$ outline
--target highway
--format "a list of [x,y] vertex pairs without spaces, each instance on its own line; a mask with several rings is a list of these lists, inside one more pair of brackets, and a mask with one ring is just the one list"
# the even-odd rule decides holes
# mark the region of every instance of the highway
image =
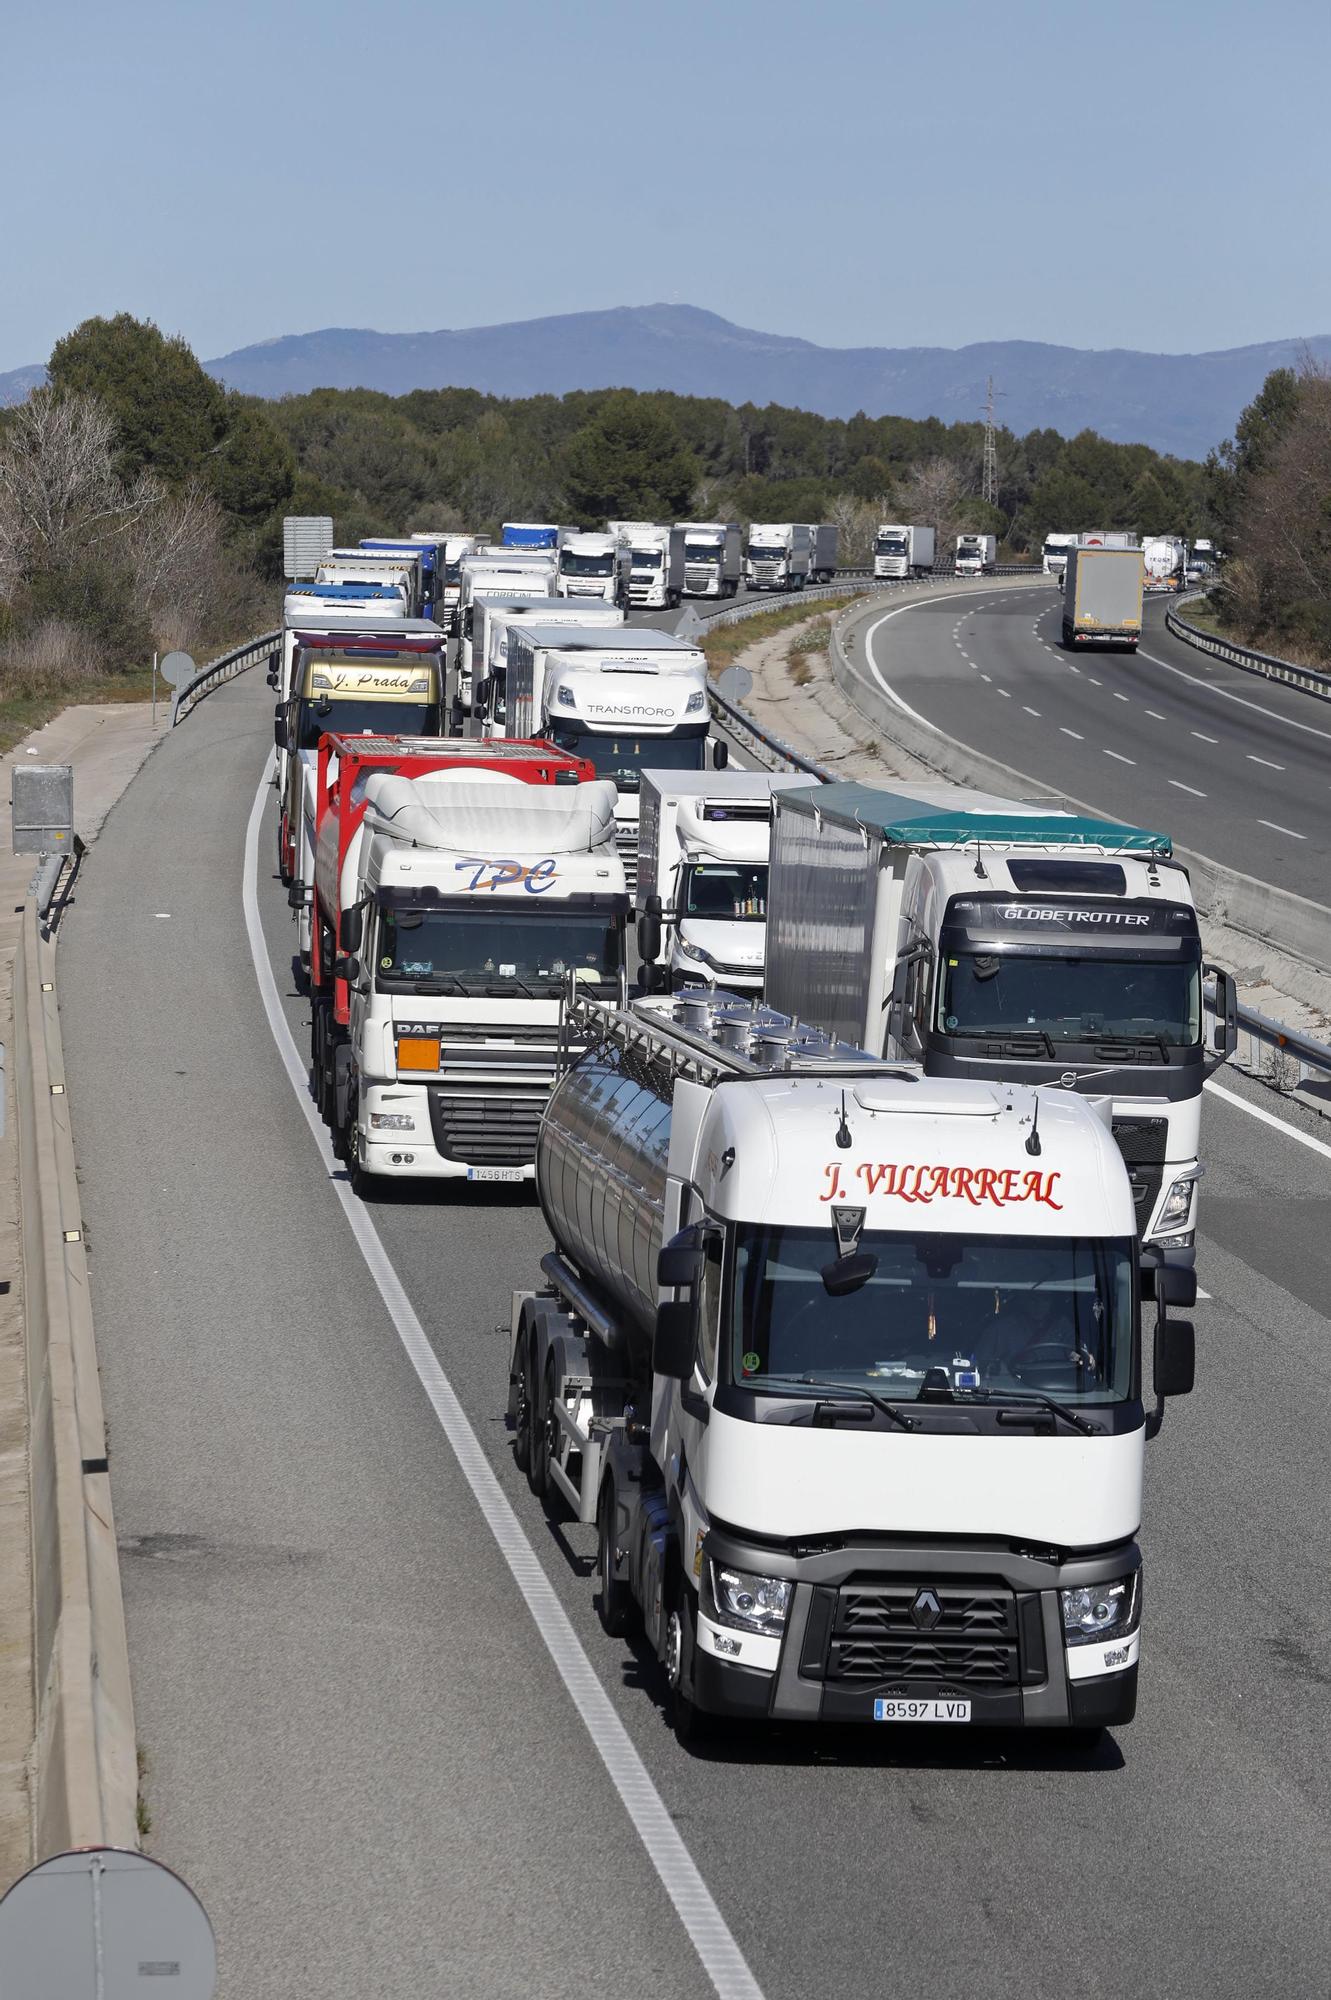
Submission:
[[1055,786],[1072,798],[1132,822],[1168,829],[1180,846],[1319,902],[1326,902],[1331,843],[1331,705],[1208,657],[1171,636],[1164,626],[1164,603],[1149,599],[1140,651],[1065,651],[1059,642],[1060,601],[1052,588],[977,594],[974,603],[940,589],[936,600],[886,611],[868,632],[872,672],[891,696],[953,739]]
[[[1052,1742],[931,1734],[735,1734],[700,1756],[675,1744],[654,1664],[598,1627],[591,1574],[594,1532],[547,1522],[513,1466],[505,1419],[510,1291],[533,1282],[548,1236],[528,1193],[394,1191],[362,1208],[318,1146],[290,1073],[307,1048],[307,1015],[291,980],[292,920],[272,866],[270,794],[249,859],[245,839],[271,746],[271,694],[253,673],[213,695],[151,758],[89,856],[62,934],[60,980],[154,1853],[180,1869],[204,1899],[220,1936],[221,1999],[418,2000],[418,1995],[766,1994],[770,2000],[905,1988],[920,1996],[1322,1993],[1331,1956],[1331,1770],[1324,1755],[1331,1621],[1318,1526],[1331,1512],[1331,1152],[1321,1127],[1235,1077],[1205,1099],[1198,1386],[1147,1452],[1144,1652],[1138,1720],[1087,1758]],[[1027,683],[992,708],[1019,708],[1040,680],[1099,713],[1031,630],[1040,598],[1019,592],[961,625],[971,655]],[[953,642],[956,605],[906,613],[930,649],[897,686],[914,707],[977,681]],[[1076,663],[1143,702],[1150,662]],[[527,1604],[562,1614],[574,1649],[553,1660]],[[1130,795],[1082,784],[1085,760],[1062,776],[1071,791],[1136,814]],[[716,1900],[683,1899],[698,1954],[681,1927],[681,1853]],[[623,1803],[636,1767],[638,1825],[661,1809],[649,1855]],[[1021,765],[986,716],[985,747]],[[1117,712],[1103,739],[1132,752]],[[569,1698],[582,1660],[593,1691]]]

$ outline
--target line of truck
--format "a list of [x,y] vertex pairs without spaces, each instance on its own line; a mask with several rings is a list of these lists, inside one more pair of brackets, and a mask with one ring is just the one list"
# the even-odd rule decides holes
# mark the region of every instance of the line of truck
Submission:
[[[437,618],[456,562],[458,644],[471,640],[467,734],[448,731],[444,627],[423,617],[423,562],[394,543],[334,590],[365,585],[363,605],[292,589],[275,659],[279,857],[309,974],[311,1089],[359,1189],[395,1178],[534,1183],[552,1243],[537,1272],[514,1269],[507,1400],[517,1460],[542,1503],[596,1529],[598,1610],[608,1634],[638,1622],[663,1672],[681,1738],[731,1720],[998,1725],[1084,1734],[1129,1721],[1135,1708],[1142,1614],[1141,1498],[1145,1443],[1193,1378],[1194,1266],[1202,1083],[1236,1038],[1233,981],[1203,960],[1193,898],[1166,834],[939,785],[893,792],[732,767],[709,718],[705,660],[686,639],[624,623],[626,607],[560,592],[561,530],[523,522],[501,548],[433,546]],[[673,528],[656,544],[668,591]]]

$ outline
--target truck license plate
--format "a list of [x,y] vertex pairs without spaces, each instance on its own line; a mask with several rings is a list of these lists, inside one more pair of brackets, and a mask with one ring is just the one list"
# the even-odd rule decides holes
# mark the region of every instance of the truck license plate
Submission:
[[468,1181],[499,1182],[520,1183],[524,1178],[523,1168],[508,1166],[469,1166],[467,1170]]
[[970,1700],[888,1699],[879,1698],[874,1700],[874,1721],[879,1722],[931,1723],[966,1723],[971,1721],[971,1704]]

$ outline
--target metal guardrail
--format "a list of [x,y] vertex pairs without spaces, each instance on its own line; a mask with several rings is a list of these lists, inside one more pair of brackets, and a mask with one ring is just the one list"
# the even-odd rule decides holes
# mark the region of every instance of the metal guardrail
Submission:
[[175,727],[203,699],[216,687],[233,678],[269,656],[280,643],[281,631],[275,631],[252,640],[220,657],[205,668],[183,687],[176,690],[172,703],[171,726]]
[[[1192,646],[1246,670],[1285,684],[1325,700],[1331,700],[1331,672],[1302,667],[1274,656],[1238,645],[1192,624],[1178,615],[1177,607],[1166,611],[1166,625],[1169,630]],[[1178,606],[1204,601],[1207,593],[1199,590],[1179,599]]]
[[[1305,1036],[1257,1010],[1239,1006],[1238,1027],[1248,1041],[1247,1068],[1261,1068],[1256,1052],[1258,1044],[1278,1052],[1297,1065],[1297,1084],[1303,1084],[1310,1072],[1331,1077],[1331,1047]],[[833,782],[835,773],[806,757],[766,730],[739,705],[728,701],[712,688],[711,699],[714,710],[723,717],[729,730],[746,742],[747,747],[766,752],[775,762],[770,768],[801,771],[820,782]],[[747,604],[730,613],[728,619],[756,614]]]

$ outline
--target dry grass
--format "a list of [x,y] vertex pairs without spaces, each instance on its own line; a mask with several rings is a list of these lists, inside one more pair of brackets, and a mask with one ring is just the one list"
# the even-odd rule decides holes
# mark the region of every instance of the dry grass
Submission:
[[849,592],[844,596],[821,600],[816,607],[796,601],[779,609],[759,614],[705,635],[700,642],[713,674],[720,672],[750,646],[776,635],[792,626],[803,624],[815,615],[821,617],[841,610],[861,596],[863,592]]

